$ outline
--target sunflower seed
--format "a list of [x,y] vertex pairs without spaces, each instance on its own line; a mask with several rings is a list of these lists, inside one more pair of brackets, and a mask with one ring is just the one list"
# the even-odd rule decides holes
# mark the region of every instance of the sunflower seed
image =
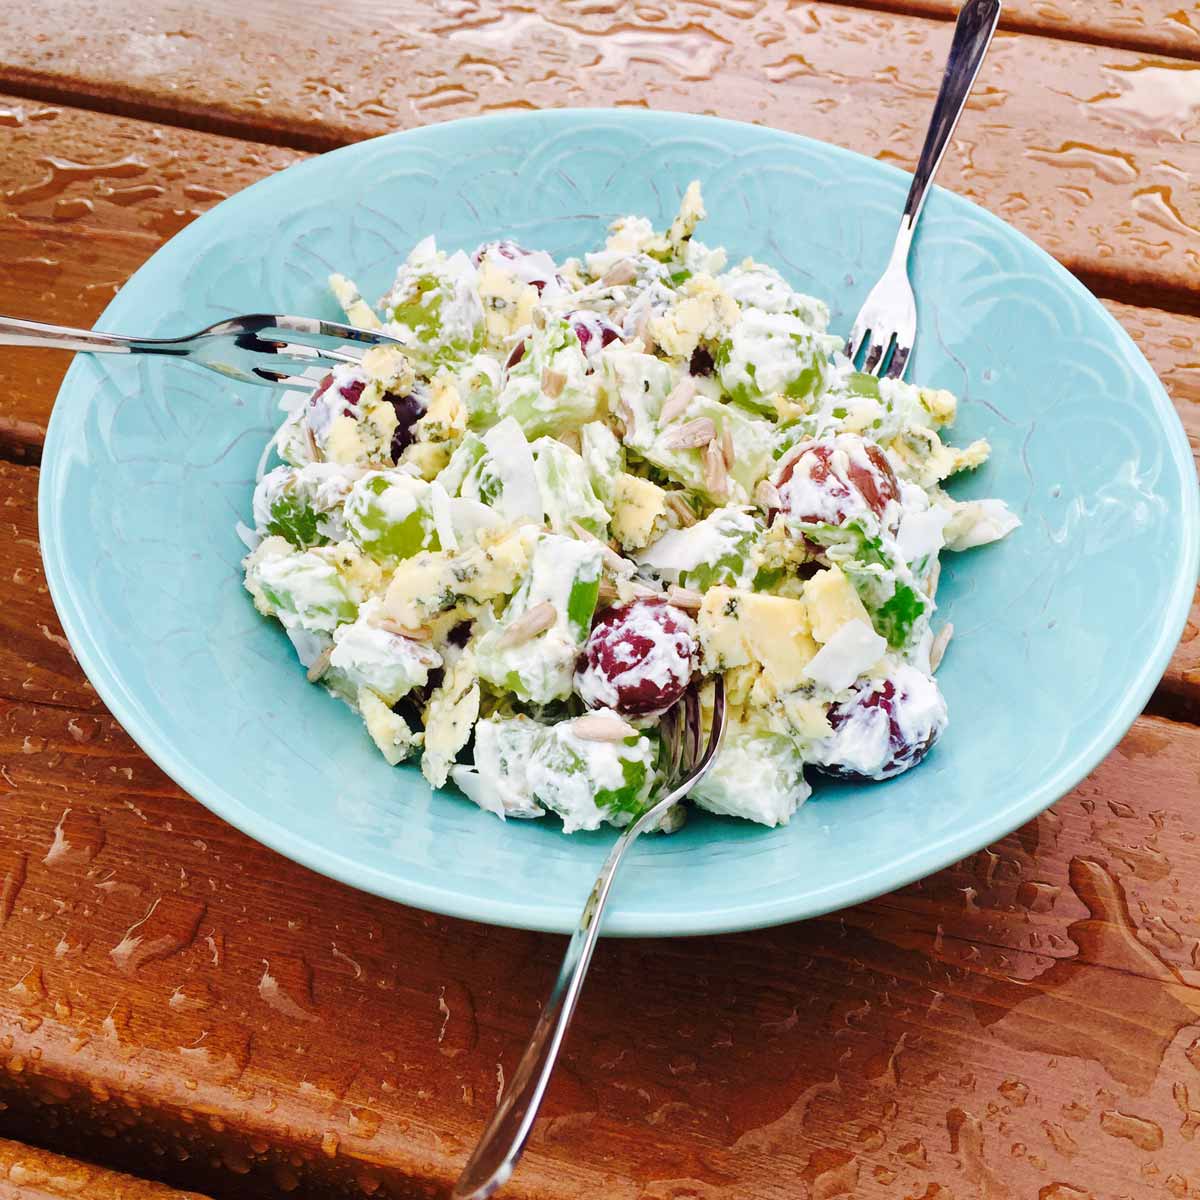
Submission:
[[625,429],[630,437],[636,433],[636,418],[633,409],[625,398],[619,395],[617,402]]
[[580,739],[598,742],[620,742],[630,737],[637,736],[638,731],[632,726],[617,717],[604,714],[588,714],[574,720],[571,724],[571,731]]
[[618,598],[619,593],[615,584],[606,578],[602,578],[599,583],[598,588],[598,602],[605,604],[610,604]]
[[384,615],[376,618],[372,623],[377,627],[394,635],[404,637],[410,640],[423,642],[431,640],[433,631],[424,627],[410,627],[402,624],[391,617]]
[[622,259],[613,265],[601,278],[600,283],[605,286],[617,286],[632,282],[636,277],[636,269],[633,263],[628,259]]
[[671,585],[667,592],[667,599],[669,603],[681,609],[691,612],[699,611],[703,601],[702,595],[694,590],[676,585]]
[[548,601],[543,601],[528,610],[509,625],[496,641],[497,648],[506,649],[521,644],[553,626],[557,620],[557,612],[553,604]]
[[768,511],[779,509],[782,505],[782,499],[778,490],[768,479],[762,479],[755,488],[754,498],[760,507]]
[[638,318],[634,331],[634,336],[642,341],[646,353],[652,353],[656,343],[650,331],[650,324],[652,313],[648,305],[642,311]]
[[704,464],[706,488],[713,496],[724,496],[728,490],[728,473],[720,447],[716,441],[710,441],[706,447]]
[[543,370],[541,378],[541,389],[544,394],[552,399],[557,398],[562,394],[567,382],[566,376],[560,372],[548,368]]
[[702,417],[688,422],[669,431],[661,437],[661,446],[665,449],[687,449],[710,445],[716,436],[716,426],[710,418]]
[[935,598],[940,579],[941,569],[941,564],[940,560],[935,559],[934,563],[929,572],[926,590],[931,600]]
[[665,425],[682,415],[686,411],[695,395],[696,389],[694,381],[690,376],[684,376],[679,380],[666,399],[660,412],[659,421],[661,425]]
[[324,461],[324,456],[317,443],[311,427],[305,421],[305,430],[306,440],[313,462],[320,462]]
[[622,575],[630,573],[632,566],[612,545],[604,541],[576,521],[571,521],[569,527],[579,540],[596,544],[600,547],[602,556],[606,564],[615,574]]
[[698,522],[695,513],[687,501],[683,493],[679,491],[668,491],[664,497],[664,502],[671,511],[678,519],[682,527],[692,527]]
[[727,470],[732,470],[735,460],[735,449],[731,433],[728,427],[722,429],[720,441],[722,456]]
[[307,678],[309,682],[315,683],[319,681],[329,669],[331,656],[334,648],[332,644],[323,649],[307,670]]
[[930,650],[930,670],[936,672],[940,665],[947,647],[953,634],[953,624],[947,623],[934,638]]

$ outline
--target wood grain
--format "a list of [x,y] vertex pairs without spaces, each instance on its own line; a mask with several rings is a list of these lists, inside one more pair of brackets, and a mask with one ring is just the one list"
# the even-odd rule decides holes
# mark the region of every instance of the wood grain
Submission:
[[90,1200],[206,1200],[197,1193],[180,1191],[6,1139],[0,1137],[0,1196],[23,1200],[61,1200],[82,1196]]
[[[1200,1196],[1200,856],[1194,810],[1200,787],[1200,728],[1144,716],[1091,778],[1039,819],[954,868],[875,902],[798,926],[716,939],[606,943],[528,1156],[506,1196],[619,1200],[998,1200]],[[557,965],[562,939],[450,921],[359,895],[279,858],[210,815],[161,775],[106,712],[75,663],[50,606],[36,545],[36,469],[0,462],[0,1128],[1,1132],[221,1197],[443,1196],[515,1063]],[[186,1],[64,0],[53,8],[0,7],[0,81],[28,99],[0,99],[0,276],[6,312],[90,325],[115,289],[164,239],[222,196],[313,150],[404,126],[508,106],[639,103],[740,117],[807,132],[910,166],[943,62],[954,0],[771,4],[755,0],[373,3],[207,2],[202,21]],[[1175,0],[1006,0],[1005,28],[1055,35],[1000,37],[947,164],[946,182],[1022,227],[1102,293],[1158,371],[1200,451],[1200,168],[1200,12]],[[0,357],[0,457],[35,459],[63,363],[55,356],[8,352]],[[0,1196],[151,1196],[145,1187],[0,1141]],[[1156,697],[1157,710],[1200,721],[1200,593],[1192,620]],[[50,103],[58,99],[164,121],[162,125]]]
[[[1154,310],[1110,302],[1106,305],[1134,339],[1159,376],[1175,404],[1200,470],[1200,320]],[[1154,711],[1183,720],[1200,722],[1200,587],[1198,583],[1192,609],[1180,643],[1154,697]]]
[[[1142,717],[1112,757],[1051,812],[959,866],[870,904],[799,926],[715,939],[605,943],[546,1110],[511,1194],[515,1197],[603,1196],[639,1200],[828,1197],[1031,1196],[1058,1183],[1107,1198],[1145,1170],[1162,1185],[1200,1188],[1200,855],[1193,810],[1200,777],[1200,728]],[[397,1197],[442,1195],[514,1064],[555,970],[562,939],[468,924],[390,905],[327,881],[250,842],[174,788],[103,709],[70,660],[42,584],[33,535],[33,470],[0,463],[0,495],[21,583],[0,582],[0,1030],[0,1097],[14,1126],[52,1129],[65,1146],[141,1169],[153,1148],[161,1179],[223,1195],[325,1194],[333,1190]]]
[[[0,83],[19,91],[62,89],[96,103],[317,150],[406,126],[506,108],[623,104],[709,112],[803,132],[907,166],[916,158],[951,36],[948,22],[820,3],[757,4],[750,0],[665,4],[502,4],[496,1],[413,6],[386,14],[371,0],[307,4],[299,21],[289,0],[265,0],[249,9],[235,0],[215,0],[197,22],[186,0],[167,0],[150,15],[135,0],[77,3],[68,5],[77,19],[46,25],[36,10],[10,4],[0,17]],[[943,182],[1010,220],[1108,296],[1195,311],[1193,284],[1200,263],[1200,177],[1192,167],[1200,126],[1200,63],[1027,35],[998,36],[943,169]]]
[[[119,287],[169,235],[227,195],[303,157],[303,153],[76,109],[25,105],[22,124],[11,130],[0,160],[0,288],[5,296],[5,311],[27,319],[48,318],[62,324],[90,326]],[[1200,453],[1200,318],[1113,302],[1108,306],[1142,348],[1174,399],[1192,443]],[[34,443],[44,427],[67,361],[59,353],[8,349],[0,359],[0,439],[8,428],[11,442]],[[71,160],[91,166],[72,174],[47,165]],[[0,111],[21,107],[14,98],[0,95]]]
[[[0,191],[10,198],[0,203],[0,283],[11,315],[89,327],[122,282],[177,228],[231,192],[304,156],[296,152],[69,108],[30,110],[0,160]],[[1109,308],[1136,340],[1171,394],[1194,449],[1200,457],[1200,318],[1111,302]],[[0,359],[0,458],[34,462],[68,358],[49,351],[9,350]],[[1191,621],[1159,690],[1165,712],[1184,719],[1200,718],[1200,595]],[[73,153],[94,170],[59,179],[49,195],[50,163],[66,161]],[[13,633],[33,672],[43,669],[26,623]],[[42,193],[17,203],[12,198],[29,178],[46,180]],[[55,221],[54,212],[60,204],[79,214],[68,221]],[[0,96],[0,107],[14,102]],[[134,163],[138,174],[124,174]]]
[[[1123,0],[1054,0],[1004,0],[999,28],[1103,45],[1192,58],[1200,57],[1200,12],[1194,4],[1181,6],[1174,0],[1156,0],[1150,3],[1127,2]],[[921,15],[949,20],[954,18],[960,6],[952,0],[841,0],[858,6]]]
[[[69,108],[29,104],[0,95],[0,290],[6,315],[90,328],[116,291],[168,237],[224,197],[303,156],[296,152]],[[69,358],[59,352],[6,349],[0,356],[0,454],[29,457],[39,441]],[[19,124],[4,128],[2,113],[20,113]]]

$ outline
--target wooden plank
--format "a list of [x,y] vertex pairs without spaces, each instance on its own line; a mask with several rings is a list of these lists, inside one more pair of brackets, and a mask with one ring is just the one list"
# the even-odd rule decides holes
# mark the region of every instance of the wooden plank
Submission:
[[[34,10],[11,4],[0,18],[0,81],[19,91],[64,92],[101,104],[319,149],[405,126],[511,107],[638,104],[720,114],[797,130],[909,166],[915,157],[944,62],[950,31],[948,22],[818,3],[778,6],[733,1],[674,6],[472,4],[455,7],[413,4],[383,16],[372,0],[309,6],[307,20],[295,20],[289,0],[266,0],[250,9],[234,0],[216,0],[197,23],[184,0],[172,0],[150,12],[131,0],[86,8],[86,41],[75,31],[84,20],[45,23]],[[1200,261],[1200,172],[1196,166],[1196,132],[1200,125],[1200,63],[1023,34],[998,37],[944,168],[945,183],[1006,217],[1109,296],[1184,309],[1197,305],[1192,287]],[[1014,86],[1020,78],[1046,81],[1042,87]]]
[[[1145,308],[1135,308],[1110,301],[1107,306],[1132,336],[1155,369],[1175,404],[1200,470],[1200,320]],[[1198,584],[1191,613],[1180,642],[1151,704],[1155,711],[1183,720],[1200,722],[1200,588]]]
[[[1200,728],[1141,717],[1113,756],[1056,808],[968,862],[871,904],[798,926],[714,939],[621,942],[602,946],[576,1028],[511,1196],[794,1200],[797,1195],[925,1196],[936,1183],[955,1196],[1030,1197],[1057,1183],[1109,1196],[1152,1161],[1160,1178],[1198,1184],[1194,1138],[1200,1127],[1200,850],[1192,811],[1200,768]],[[393,906],[329,882],[248,841],[175,789],[97,703],[62,649],[33,548],[33,469],[0,464],[0,506],[12,519],[20,587],[0,580],[0,1084],[7,1120],[40,1122],[82,1154],[119,1128],[120,1154],[157,1148],[163,1180],[220,1194],[271,1195],[354,1185],[369,1195],[408,1197],[443,1193],[515,1063],[555,969],[562,939],[459,922]],[[23,624],[41,627],[53,667],[33,678],[7,649]]]
[[[922,1196],[936,1183],[954,1195],[1031,1196],[1055,1182],[1114,1196],[1150,1160],[1164,1179],[1194,1180],[1200,1089],[1200,859],[1191,804],[1200,767],[1200,729],[1142,717],[1114,755],[1056,809],[959,867],[848,913],[768,932],[690,941],[637,941],[603,945],[564,1063],[512,1197],[755,1197],[793,1200],[807,1181],[813,1195]],[[252,844],[180,794],[103,712],[27,703],[0,708],[4,835],[0,843],[0,1026],[0,1095],[17,1120],[34,1105],[80,1137],[117,1127],[122,1142],[159,1145],[164,1179],[220,1193],[223,1179],[257,1196],[352,1183],[371,1195],[438,1194],[463,1160],[522,1044],[553,974],[562,939],[478,926],[405,910],[328,882]]]
[[90,1200],[206,1200],[197,1193],[184,1192],[125,1174],[121,1174],[0,1137],[0,1194],[27,1200],[57,1200],[85,1196]]
[[[10,315],[90,327],[116,290],[172,232],[228,194],[304,156],[298,152],[70,108],[32,107],[0,94],[0,111],[22,109],[22,124],[13,129],[0,163],[0,286]],[[1174,399],[1194,446],[1200,451],[1200,318],[1109,302],[1109,307],[1144,350]],[[0,357],[0,442],[37,445],[67,363],[62,355],[46,351],[10,350]],[[48,161],[89,163],[92,173],[63,174],[50,189]],[[66,221],[55,216],[64,212],[76,214]],[[37,181],[48,184],[38,194]]]
[[[1,309],[8,315],[90,328],[118,288],[169,236],[224,197],[303,156],[298,152],[68,108],[30,104],[0,95],[0,259]],[[7,349],[0,356],[0,452],[37,445],[69,358],[59,352]],[[15,125],[5,126],[4,113],[14,114]]]
[[[146,167],[139,176],[82,175],[62,181],[61,191],[13,206],[0,217],[0,283],[11,315],[90,326],[116,289],[164,239],[168,231],[232,191],[302,156],[296,152],[73,109],[48,110],[53,116],[36,116],[40,109],[30,109],[0,163],[0,192],[11,192],[47,174],[44,161],[62,162],[74,154],[77,161],[111,166],[135,158]],[[1200,462],[1200,318],[1109,302],[1109,308],[1137,341],[1170,392]],[[0,457],[35,459],[67,358],[49,351],[11,350],[0,356]],[[1172,716],[1196,719],[1200,708],[1200,596],[1193,619],[1162,683],[1160,696]],[[32,677],[40,677],[47,669],[35,626],[22,618],[16,623],[12,642],[0,654],[23,655]],[[124,188],[163,189],[138,195],[132,203],[111,194]],[[70,221],[54,221],[54,208],[61,204],[81,214]],[[184,172],[181,163],[204,164]],[[13,102],[0,96],[0,108]]]
[[[1151,0],[1147,4],[1134,0],[1053,0],[1004,0],[1000,24],[1001,29],[1187,58],[1200,58],[1200,12],[1194,3],[1181,5],[1175,0]],[[959,6],[954,0],[866,0],[860,6],[952,20]],[[860,0],[842,0],[858,6]]]

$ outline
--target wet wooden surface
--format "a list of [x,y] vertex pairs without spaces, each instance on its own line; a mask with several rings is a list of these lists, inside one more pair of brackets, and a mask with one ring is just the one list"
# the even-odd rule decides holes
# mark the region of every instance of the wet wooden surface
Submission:
[[[775,931],[692,941],[607,943],[513,1196],[680,1200],[864,1197],[894,1200],[1200,1198],[1200,723],[1200,614],[1199,608],[1146,715],[1086,783],[1029,826],[936,877],[848,912]],[[561,939],[437,918],[350,892],[254,845],[175,789],[110,718],[71,658],[46,592],[37,552],[35,462],[64,363],[36,352],[0,355],[0,953],[0,1134],[214,1196],[443,1196],[516,1058],[557,965]],[[886,0],[848,5],[737,0],[393,4],[169,3],[63,0],[53,10],[8,5],[0,17],[0,309],[85,325],[161,241],[222,197],[309,152],[396,127],[514,105],[645,103],[771,122],[911,166],[949,36],[950,0]],[[1200,448],[1200,12],[1175,0],[1009,0],[1001,36],[947,162],[945,181],[1021,227],[1090,283],[1143,348]],[[111,1179],[0,1141],[0,1195],[103,1194]]]
[[5,1139],[0,1138],[0,1195],[9,1200],[63,1200],[84,1195],[89,1200],[206,1200],[197,1193],[181,1191]]

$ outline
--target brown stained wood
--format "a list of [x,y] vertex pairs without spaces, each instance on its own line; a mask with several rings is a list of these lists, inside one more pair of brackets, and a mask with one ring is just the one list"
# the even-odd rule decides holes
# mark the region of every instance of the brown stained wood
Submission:
[[23,1200],[60,1200],[82,1196],[90,1200],[205,1200],[198,1193],[180,1191],[130,1176],[118,1173],[0,1137],[0,1196],[19,1197]]
[[[1200,12],[1193,3],[1181,5],[1174,0],[1157,0],[1151,3],[1126,2],[1122,0],[1053,0],[1005,0],[1001,14],[1000,29],[1036,33],[1046,36],[1192,58],[1200,57]],[[842,0],[856,6],[950,19],[956,15],[959,6],[951,0]]]
[[[1200,849],[1193,810],[1200,781],[1200,728],[1144,716],[1099,770],[1048,813],[959,866],[872,903],[802,925],[714,939],[604,943],[544,1114],[509,1196],[545,1200],[581,1197],[793,1200],[800,1196],[923,1197],[938,1185],[954,1196],[1031,1197],[1056,1183],[1114,1197],[1145,1170],[1165,1186],[1200,1187]],[[0,949],[0,1095],[7,1127],[44,1129],[53,1142],[143,1171],[152,1154],[157,1178],[223,1195],[443,1196],[519,1054],[556,967],[563,939],[460,922],[390,905],[327,881],[250,842],[176,789],[95,701],[67,658],[28,687],[19,655],[0,664]],[[34,470],[0,464],[0,508],[14,519],[22,587],[0,582],[0,611],[45,628],[48,655],[58,633],[31,546]],[[9,645],[16,618],[6,616],[0,646]]]
[[[1165,1176],[1194,1174],[1200,993],[1195,965],[1198,859],[1186,796],[1200,768],[1200,731],[1143,718],[1111,761],[1053,812],[959,868],[845,915],[763,933],[683,942],[628,942],[603,946],[577,1029],[512,1196],[675,1196],[685,1185],[701,1196],[796,1197],[807,1173],[844,1172],[861,1196],[921,1196],[934,1182],[965,1196],[993,1171],[1020,1197],[1063,1179],[1105,1196],[1152,1161]],[[166,1146],[164,1176],[211,1189],[222,1170],[245,1171],[250,1194],[342,1185],[381,1195],[441,1194],[492,1105],[502,1069],[510,1073],[561,949],[561,939],[482,928],[399,909],[328,883],[252,845],[173,791],[106,718],[84,743],[67,730],[68,713],[25,707],[4,734],[6,748],[35,728],[45,748],[14,761],[6,814],[28,857],[25,880],[0,935],[0,1011],[14,1043],[0,1052],[0,1092],[14,1110],[56,1113],[85,1128],[118,1121],[122,1139]],[[129,942],[142,934],[160,947],[153,959],[129,966]],[[951,1149],[954,1129],[977,1143],[978,1157]],[[57,829],[70,852],[53,853]]]
[[[22,108],[24,123],[6,132],[5,152],[0,158],[0,288],[5,296],[4,311],[15,316],[90,327],[116,290],[173,231],[228,194],[304,156],[297,152],[70,108],[31,106],[0,94],[0,110]],[[1108,306],[1143,349],[1174,400],[1194,446],[1200,451],[1200,318],[1109,301]],[[0,357],[0,447],[35,445],[44,426],[68,360],[53,352],[6,349]],[[138,176],[81,173],[72,178],[61,177],[51,195],[36,186],[52,174],[46,162],[71,160],[127,172],[131,161],[137,165]],[[59,204],[76,214],[70,221],[54,219]],[[19,199],[33,188],[34,199]]]
[[[949,22],[821,3],[761,4],[748,0],[662,4],[520,4],[406,5],[383,11],[370,0],[306,4],[300,18],[287,0],[265,0],[249,9],[233,0],[208,4],[201,22],[185,0],[168,0],[151,11],[131,0],[82,3],[68,5],[75,19],[45,23],[36,10],[10,4],[0,17],[0,83],[22,91],[67,93],[100,104],[313,148],[324,148],[397,128],[512,107],[635,105],[713,113],[799,131],[910,167],[918,150],[949,44]],[[1003,215],[1107,295],[1177,308],[1196,308],[1193,285],[1200,262],[1200,174],[1195,167],[1200,124],[1200,62],[1007,32],[998,37],[942,172],[945,184]],[[1170,21],[1157,7],[1143,10],[1147,21]]]
[[[605,943],[528,1157],[506,1196],[618,1200],[782,1200],[849,1195],[869,1200],[1200,1195],[1200,862],[1194,807],[1200,788],[1200,728],[1142,717],[1105,764],[1050,812],[956,868],[849,912],[781,930],[693,941]],[[0,886],[0,1130],[218,1196],[443,1196],[515,1062],[556,968],[562,940],[432,917],[348,891],[252,844],[174,788],[107,714],[73,662],[49,603],[36,547],[35,469],[0,465]],[[189,5],[68,2],[51,21],[12,4],[0,10],[0,77],[29,95],[80,95],[92,103],[313,147],[496,106],[636,102],[758,119],[912,163],[945,49],[946,24],[824,5],[728,0],[692,4],[372,5],[287,5]],[[950,160],[946,181],[1007,216],[1107,293],[1186,309],[1198,265],[1200,97],[1189,62],[1045,39],[1002,37]],[[25,315],[90,324],[115,286],[194,211],[297,156],[292,152],[23,100],[0,101],[0,284]],[[1009,0],[1009,23],[1187,56],[1193,10],[1160,3]],[[1196,446],[1200,320],[1110,302],[1161,375]],[[61,369],[57,358],[7,352],[0,359],[0,456],[34,455]],[[1200,606],[1158,694],[1159,710],[1200,717]],[[114,175],[62,179],[42,158],[118,168]],[[895,0],[894,7],[946,17],[950,0]]]
[[[74,109],[28,103],[0,96],[0,311],[12,316],[90,328],[120,286],[169,236],[224,197],[303,156],[296,152]],[[70,358],[58,351],[0,349],[0,457],[31,458]],[[5,113],[20,114],[16,124],[5,125]]]
[[[1110,302],[1106,305],[1131,335],[1159,376],[1175,404],[1198,464],[1200,460],[1200,319]],[[1181,719],[1200,722],[1200,588],[1198,584],[1191,613],[1182,637],[1153,701],[1154,710]]]

